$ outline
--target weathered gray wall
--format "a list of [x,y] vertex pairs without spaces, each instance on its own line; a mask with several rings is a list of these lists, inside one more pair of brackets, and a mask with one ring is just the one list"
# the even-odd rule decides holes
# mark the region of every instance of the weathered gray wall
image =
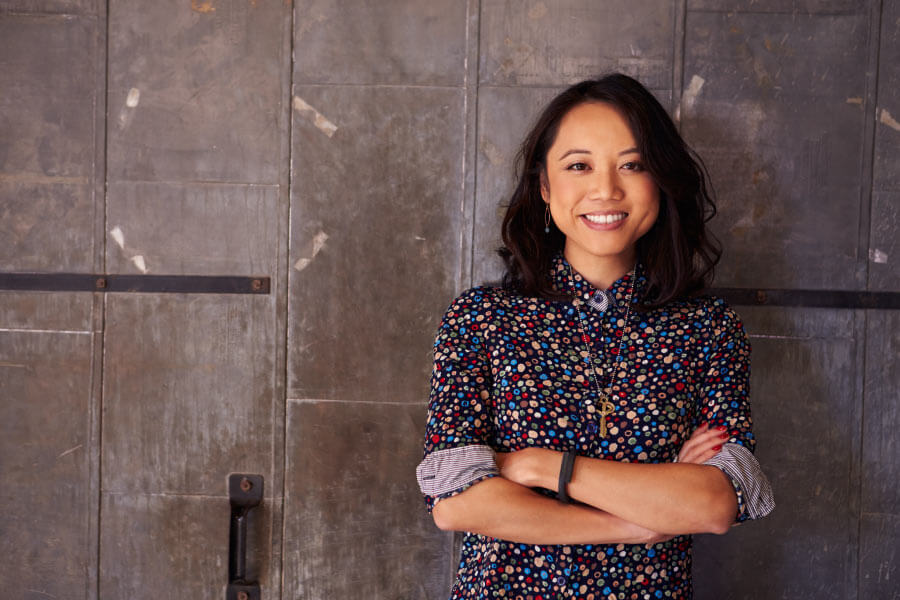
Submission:
[[[0,293],[0,544],[8,565],[0,570],[0,587],[9,598],[221,598],[227,567],[228,472],[258,472],[266,477],[266,505],[254,516],[251,566],[269,598],[445,598],[452,577],[453,540],[427,520],[413,480],[424,422],[431,340],[440,312],[462,288],[497,276],[498,208],[510,190],[512,156],[535,111],[562,86],[611,69],[639,76],[673,112],[685,136],[707,160],[720,200],[716,230],[727,248],[717,285],[898,291],[900,179],[900,4],[894,0],[394,0],[337,2],[322,0],[0,0],[0,271],[269,275],[274,283],[270,296]],[[779,506],[772,518],[696,544],[697,598],[897,598],[900,513],[897,391],[900,379],[900,316],[888,311],[740,308],[754,345],[754,403],[760,458],[773,480]]]

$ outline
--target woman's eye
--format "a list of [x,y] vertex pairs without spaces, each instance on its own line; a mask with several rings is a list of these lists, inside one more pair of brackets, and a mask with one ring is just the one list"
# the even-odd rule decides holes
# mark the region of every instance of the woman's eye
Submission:
[[574,163],[568,167],[569,170],[580,171],[586,170],[588,167],[586,163],[580,162],[576,162],[578,163]]
[[630,161],[622,165],[622,169],[623,168],[627,170],[638,171],[643,171],[644,169],[643,165],[639,162],[635,161]]

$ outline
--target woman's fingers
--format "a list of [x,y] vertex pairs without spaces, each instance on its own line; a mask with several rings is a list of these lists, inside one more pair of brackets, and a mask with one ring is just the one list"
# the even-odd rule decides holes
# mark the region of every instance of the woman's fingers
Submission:
[[695,464],[699,464],[714,456],[721,450],[722,445],[729,437],[728,429],[724,426],[710,427],[707,423],[697,428],[689,440],[687,440],[681,449],[678,456],[678,461]]

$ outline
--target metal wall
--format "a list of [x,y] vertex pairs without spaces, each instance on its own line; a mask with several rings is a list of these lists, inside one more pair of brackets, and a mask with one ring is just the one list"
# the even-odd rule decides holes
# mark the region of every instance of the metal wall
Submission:
[[[900,185],[900,4],[894,0],[395,0],[334,2],[323,0],[0,0],[0,271],[270,276],[273,289],[266,295],[116,293],[0,292],[0,546],[7,561],[0,578],[4,598],[222,598],[226,576],[229,509],[225,483],[228,472],[262,473],[266,480],[265,502],[251,519],[251,573],[263,584],[263,598],[445,598],[453,576],[453,536],[436,530],[425,513],[412,475],[421,453],[432,339],[441,312],[461,289],[497,277],[498,213],[511,185],[513,152],[539,107],[568,82],[615,69],[639,77],[673,111],[685,136],[707,161],[720,200],[715,229],[727,248],[717,286],[898,291]],[[900,316],[894,311],[739,306],[753,344],[753,394],[759,458],[772,479],[779,507],[771,517],[719,537],[698,537],[695,570],[697,598],[897,598],[900,511],[897,389],[900,382]]]

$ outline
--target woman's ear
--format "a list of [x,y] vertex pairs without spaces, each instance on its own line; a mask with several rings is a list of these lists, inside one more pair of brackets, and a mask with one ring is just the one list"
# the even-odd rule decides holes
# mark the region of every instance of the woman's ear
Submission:
[[543,200],[545,204],[549,204],[550,200],[550,196],[549,187],[545,171],[542,170],[539,178],[540,192]]

